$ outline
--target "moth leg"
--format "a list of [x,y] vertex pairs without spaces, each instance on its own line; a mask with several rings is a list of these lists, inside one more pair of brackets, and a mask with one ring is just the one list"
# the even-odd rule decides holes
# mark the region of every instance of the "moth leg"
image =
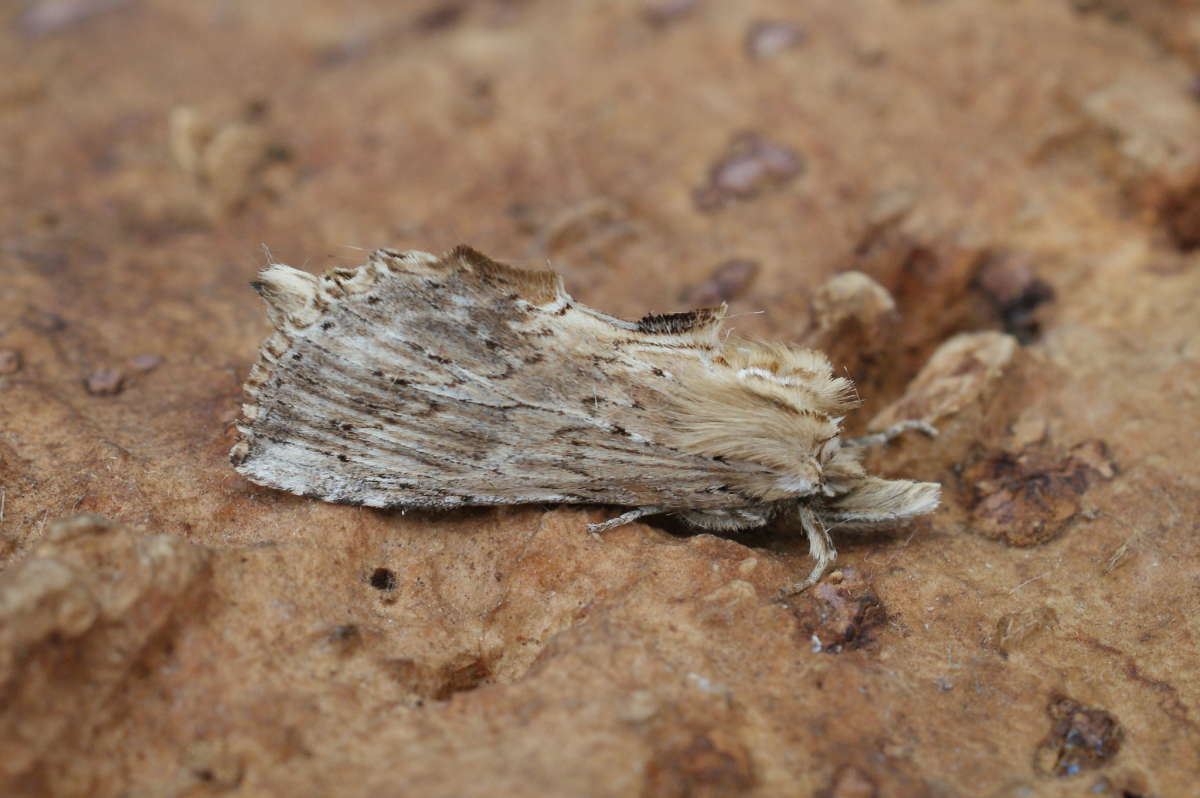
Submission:
[[817,582],[831,563],[836,559],[837,554],[827,529],[813,511],[807,507],[801,505],[796,508],[802,527],[806,533],[810,544],[810,556],[816,561],[813,569],[806,579],[780,591],[781,598],[797,594],[805,590]]
[[663,513],[667,509],[659,506],[645,506],[636,508],[606,522],[587,524],[588,531],[595,534],[633,522],[645,516]]
[[768,523],[773,509],[767,505],[718,509],[685,511],[677,513],[685,522],[697,528],[718,531],[735,531],[762,527]]
[[857,438],[843,440],[841,445],[849,447],[869,447],[883,445],[909,430],[919,430],[932,437],[936,437],[938,433],[937,429],[927,422],[920,420],[904,420],[891,425],[882,431]]

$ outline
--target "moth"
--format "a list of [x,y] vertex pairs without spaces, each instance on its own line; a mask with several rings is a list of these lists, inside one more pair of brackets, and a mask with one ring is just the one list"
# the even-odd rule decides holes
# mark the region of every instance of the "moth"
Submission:
[[266,340],[244,386],[245,402],[231,459],[238,471],[255,483],[321,500],[382,508],[434,508],[523,503],[583,503],[631,508],[614,519],[588,527],[595,533],[656,514],[672,514],[700,529],[727,532],[756,528],[780,518],[805,530],[815,565],[807,578],[783,592],[799,592],[817,581],[836,556],[829,527],[892,522],[930,512],[939,504],[939,484],[871,477],[859,462],[865,446],[885,443],[907,429],[933,430],[921,422],[904,422],[874,436],[841,439],[841,420],[858,403],[851,380],[835,375],[824,354],[794,345],[759,342],[721,335],[724,306],[623,321],[574,301],[555,272],[513,268],[462,245],[441,258],[420,251],[377,250],[357,269],[334,269],[319,278],[281,264],[269,265],[252,284],[265,301],[274,331]]

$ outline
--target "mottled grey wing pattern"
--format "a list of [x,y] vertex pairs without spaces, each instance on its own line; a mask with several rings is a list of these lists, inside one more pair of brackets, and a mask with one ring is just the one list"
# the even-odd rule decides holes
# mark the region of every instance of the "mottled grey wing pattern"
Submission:
[[622,322],[573,303],[551,273],[515,271],[462,247],[441,261],[422,253],[379,252],[360,269],[334,271],[320,280],[280,265],[265,271],[259,287],[279,331],[266,343],[246,389],[249,397],[233,457],[239,471],[262,484],[324,500],[381,507],[543,502],[576,502],[691,509],[736,507],[753,501],[730,486],[765,467],[685,453],[660,443],[656,434],[676,384],[669,373],[655,365],[653,337],[711,321],[707,315],[647,318],[640,325]]

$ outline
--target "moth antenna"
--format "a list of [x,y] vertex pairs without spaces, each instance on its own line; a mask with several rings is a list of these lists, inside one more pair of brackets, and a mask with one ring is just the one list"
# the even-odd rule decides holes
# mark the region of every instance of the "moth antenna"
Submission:
[[276,265],[276,262],[268,246],[264,241],[261,245],[266,261],[267,265],[270,266]]
[[267,303],[268,316],[276,329],[300,328],[312,323],[320,312],[314,303],[319,285],[317,278],[307,273],[282,264],[274,264],[259,272],[258,279],[250,283]]

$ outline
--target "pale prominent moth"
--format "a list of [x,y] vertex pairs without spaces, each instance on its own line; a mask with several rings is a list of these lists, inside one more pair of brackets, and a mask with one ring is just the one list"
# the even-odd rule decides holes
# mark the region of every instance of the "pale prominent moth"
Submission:
[[816,567],[790,593],[815,583],[836,555],[827,527],[890,522],[930,512],[938,505],[938,484],[872,477],[859,464],[863,445],[885,442],[905,429],[929,427],[910,421],[864,439],[840,439],[841,419],[857,402],[850,380],[834,376],[828,359],[820,352],[781,343],[762,343],[720,335],[724,307],[622,321],[575,302],[554,272],[523,270],[499,263],[463,246],[441,258],[417,251],[378,250],[358,269],[334,269],[320,278],[284,265],[268,266],[253,284],[265,300],[275,332],[267,338],[245,384],[246,400],[231,458],[238,471],[258,484],[326,501],[384,508],[434,508],[517,503],[583,503],[633,508],[617,518],[589,527],[596,532],[654,514],[672,514],[701,529],[731,531],[762,526],[775,518],[792,519],[806,532]]

